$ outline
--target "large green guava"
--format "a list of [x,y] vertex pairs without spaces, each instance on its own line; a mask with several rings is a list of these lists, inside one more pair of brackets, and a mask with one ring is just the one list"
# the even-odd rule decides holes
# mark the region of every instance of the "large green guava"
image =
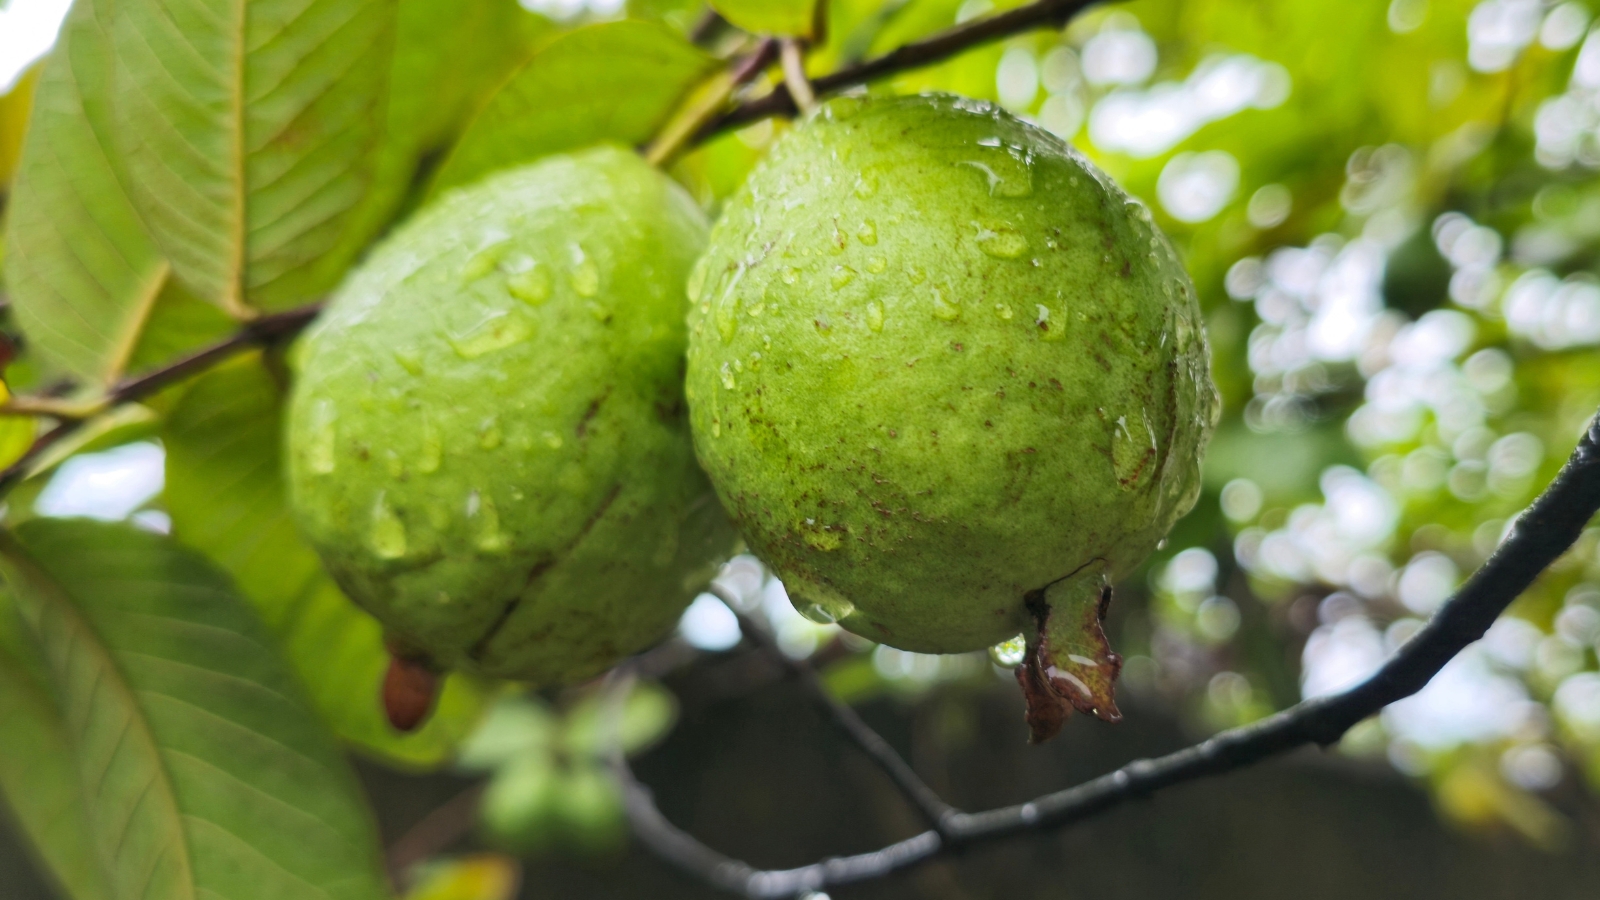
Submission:
[[399,657],[542,684],[569,682],[593,675],[663,636],[733,544],[733,532],[693,457],[681,393],[686,335],[683,283],[707,236],[704,216],[684,191],[626,149],[603,147],[514,169],[443,197],[386,240],[348,280],[298,349],[298,370],[288,416],[288,472],[294,517],[346,593],[383,622]]
[[1121,664],[1099,630],[1109,583],[1136,567],[1198,498],[1200,457],[1219,409],[1193,285],[1148,212],[1066,143],[987,104],[947,95],[835,99],[781,140],[729,203],[690,282],[689,405],[698,457],[755,551],[782,577],[798,608],[876,641],[921,653],[970,651],[1027,634],[1027,665],[1018,668],[1038,736],[1053,729],[1070,705],[1114,719],[1111,685]]

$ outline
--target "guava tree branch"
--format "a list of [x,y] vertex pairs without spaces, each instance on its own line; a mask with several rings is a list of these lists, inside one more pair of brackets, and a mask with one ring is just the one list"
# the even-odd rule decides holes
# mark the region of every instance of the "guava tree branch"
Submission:
[[249,322],[232,335],[141,375],[119,381],[79,416],[61,417],[55,425],[40,435],[23,455],[0,473],[0,497],[7,493],[26,477],[36,461],[53,446],[75,433],[95,417],[122,405],[140,400],[193,375],[203,372],[244,351],[298,333],[321,311],[321,303],[316,303],[283,312],[262,316]]
[[[816,96],[823,96],[902,72],[931,65],[983,44],[1044,26],[1059,26],[1098,0],[1039,0],[1033,3],[991,16],[968,21],[924,40],[904,45],[890,52],[819,77],[809,83]],[[793,116],[800,111],[787,86],[780,83],[768,94],[743,102],[708,122],[695,136],[695,142],[702,141],[720,132],[772,116]]]
[[[1482,637],[1496,618],[1551,564],[1571,546],[1600,507],[1600,419],[1593,419],[1566,464],[1547,488],[1517,520],[1503,543],[1417,635],[1369,679],[1345,692],[1309,700],[1253,724],[1225,731],[1193,746],[1153,760],[1138,760],[1091,781],[1020,804],[976,813],[950,811],[939,818],[940,826],[871,852],[829,859],[794,869],[762,870],[714,851],[668,821],[620,757],[611,762],[623,787],[626,808],[634,831],[647,847],[684,871],[720,889],[749,898],[785,898],[883,877],[974,844],[1070,825],[1168,786],[1234,770],[1309,744],[1326,746],[1339,740],[1349,728],[1391,703],[1414,694],[1467,646]],[[803,682],[814,691],[823,690],[814,675]]]
[[706,589],[719,598],[734,614],[747,641],[776,661],[787,675],[800,683],[810,697],[845,735],[863,751],[894,783],[899,790],[918,810],[929,825],[937,830],[942,829],[955,810],[932,790],[893,749],[884,738],[865,723],[853,708],[834,697],[826,688],[814,668],[783,653],[771,634],[740,611],[737,599],[720,583],[714,582]]

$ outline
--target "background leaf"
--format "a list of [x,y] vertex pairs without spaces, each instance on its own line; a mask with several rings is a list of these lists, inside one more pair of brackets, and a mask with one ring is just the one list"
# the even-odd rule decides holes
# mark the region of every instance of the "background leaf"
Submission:
[[85,788],[91,836],[115,896],[129,898],[318,898],[380,898],[386,894],[375,832],[346,761],[301,697],[301,688],[271,648],[269,636],[220,571],[165,538],[123,525],[79,520],[35,519],[0,539],[3,566],[19,607],[37,640]]
[[120,374],[168,271],[120,184],[109,148],[113,126],[109,110],[109,43],[100,21],[97,0],[78,0],[67,17],[57,48],[44,66],[11,200],[7,238],[6,276],[13,307],[31,347],[49,362],[91,383],[107,384]]
[[711,6],[732,24],[746,31],[756,34],[794,36],[810,36],[813,32],[817,0],[711,0]]
[[333,286],[369,236],[361,207],[377,171],[393,43],[394,4],[380,0],[128,0],[117,5],[111,33],[117,62],[111,96],[115,98],[118,145],[127,159],[128,181],[137,205],[180,279],[195,293],[240,316],[249,308],[281,309],[303,303]]
[[15,172],[21,149],[21,142],[39,78],[41,67],[36,64],[20,77],[7,93],[0,97],[0,197],[4,196],[6,188]]
[[162,435],[167,451],[166,499],[176,539],[209,555],[232,573],[242,593],[254,603],[309,690],[313,703],[343,738],[387,760],[413,766],[442,764],[481,714],[484,698],[477,684],[461,676],[448,677],[438,708],[424,727],[406,736],[395,732],[384,719],[377,697],[388,659],[379,624],[344,596],[324,571],[314,551],[300,537],[289,517],[281,474],[281,389],[256,355],[212,373],[197,381],[167,419]]
[[607,140],[633,145],[645,142],[670,115],[679,100],[716,62],[665,25],[639,21],[620,21],[583,27],[560,35],[544,46],[494,94],[468,127],[437,175],[434,192],[468,183],[496,170]]
[[91,844],[83,839],[90,831],[77,768],[73,767],[67,729],[56,707],[26,638],[16,628],[19,624],[10,597],[0,593],[0,720],[6,724],[0,730],[0,793],[65,895],[73,900],[99,900],[111,897]]

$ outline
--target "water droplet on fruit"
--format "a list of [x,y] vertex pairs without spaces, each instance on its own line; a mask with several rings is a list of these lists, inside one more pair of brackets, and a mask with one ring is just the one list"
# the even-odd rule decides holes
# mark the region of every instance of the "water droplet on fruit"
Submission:
[[551,292],[551,281],[546,266],[536,264],[522,271],[511,274],[507,281],[507,288],[510,294],[517,299],[533,306],[540,305],[549,299]]
[[925,281],[927,276],[926,271],[920,267],[913,265],[909,265],[906,270],[908,279],[912,285],[919,285]]
[[714,319],[718,333],[723,343],[729,343],[737,332],[740,306],[740,297],[730,290],[722,296],[715,306]]
[[580,245],[574,243],[569,247],[572,263],[569,277],[573,290],[580,296],[591,297],[598,293],[600,277],[598,268],[592,259],[588,256]]
[[307,443],[306,459],[309,470],[316,474],[327,474],[333,472],[336,466],[335,450],[336,440],[336,411],[332,401],[328,399],[320,399],[314,404],[311,412],[309,425],[310,433]]
[[867,261],[866,268],[869,273],[876,274],[880,274],[886,270],[888,265],[887,260],[883,257],[872,257]]
[[1026,653],[1026,644],[1025,637],[1020,634],[1014,637],[990,647],[988,652],[991,660],[994,664],[1003,668],[1012,668],[1022,663]]
[[699,302],[707,278],[709,263],[709,257],[701,257],[693,268],[687,282],[687,297],[691,303]]
[[874,196],[878,189],[878,180],[876,176],[870,173],[863,173],[858,176],[854,186],[854,193],[860,198],[865,199]]
[[1118,485],[1124,490],[1133,490],[1149,479],[1157,448],[1155,436],[1141,410],[1118,417],[1113,424],[1112,439],[1112,466]]
[[807,602],[801,604],[797,609],[801,616],[816,624],[823,625],[835,624],[838,620],[827,609],[818,603]]
[[833,288],[837,290],[844,287],[854,280],[857,274],[856,270],[849,266],[843,265],[835,266],[831,278],[831,283]]
[[863,244],[869,246],[877,245],[878,239],[878,235],[875,223],[870,219],[866,219],[861,225],[857,231],[858,240]]
[[425,412],[422,417],[421,428],[421,450],[417,464],[418,471],[426,474],[435,472],[439,469],[442,459],[442,443],[441,436],[437,427]]
[[720,380],[724,388],[730,391],[736,389],[736,383],[734,375],[729,362],[723,362],[719,370]]
[[497,310],[490,313],[463,333],[447,335],[447,339],[457,354],[465,359],[473,359],[518,343],[532,336],[534,332],[534,322],[510,310]]
[[1028,241],[1019,231],[1006,225],[981,225],[977,226],[976,241],[980,250],[988,256],[1003,259],[1014,259],[1023,255],[1028,249]]
[[486,276],[494,270],[509,247],[509,239],[501,235],[473,254],[464,265],[460,276],[463,283],[472,283]]
[[867,304],[865,314],[866,321],[870,330],[874,332],[881,332],[884,324],[885,311],[883,305],[874,299]]
[[509,542],[501,531],[497,509],[491,497],[475,489],[468,495],[467,506],[467,516],[473,527],[474,545],[479,551],[486,553],[502,553],[508,548]]
[[407,548],[407,538],[404,525],[396,513],[387,503],[384,492],[380,492],[373,507],[370,538],[373,552],[381,559],[398,559],[405,555]]
[[414,376],[421,376],[424,370],[422,364],[420,355],[412,348],[397,348],[392,351],[393,358],[409,373]]
[[780,277],[783,283],[787,285],[794,285],[797,281],[800,273],[797,268],[790,266],[785,268],[780,272]]
[[931,289],[932,299],[932,313],[935,318],[945,321],[954,321],[960,318],[961,312],[959,302],[953,298],[947,297],[947,292],[940,287],[936,286]]
[[1053,342],[1062,340],[1065,336],[1065,326],[1063,321],[1052,321],[1049,308],[1041,304],[1036,304],[1037,314],[1035,324],[1041,340]]
[[490,416],[480,423],[478,429],[480,447],[484,449],[495,449],[501,445],[503,438],[503,433],[500,427],[496,416]]

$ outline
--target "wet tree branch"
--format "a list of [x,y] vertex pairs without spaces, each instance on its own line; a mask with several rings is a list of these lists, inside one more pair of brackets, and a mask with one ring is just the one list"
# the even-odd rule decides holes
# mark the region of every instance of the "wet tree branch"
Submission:
[[81,416],[60,418],[54,426],[40,435],[23,455],[0,473],[0,496],[6,494],[27,476],[36,461],[53,446],[75,433],[95,417],[125,404],[138,401],[191,376],[207,370],[244,351],[298,333],[321,311],[321,303],[260,317],[245,325],[229,337],[200,349],[149,372],[117,382]]
[[[1248,726],[1228,730],[1198,744],[1154,760],[1137,760],[1092,781],[1018,805],[974,813],[949,810],[938,819],[940,826],[872,852],[828,859],[795,869],[761,870],[711,849],[666,820],[621,758],[613,759],[633,829],[647,847],[682,870],[724,891],[750,898],[785,898],[883,877],[971,845],[1073,824],[1165,787],[1230,771],[1309,744],[1326,746],[1339,740],[1349,728],[1391,703],[1416,693],[1451,659],[1483,635],[1503,610],[1573,543],[1600,507],[1600,420],[1591,423],[1559,475],[1518,519],[1502,544],[1416,636],[1368,680],[1342,693],[1309,700]],[[814,674],[801,680],[813,691],[823,690]],[[905,791],[894,764],[880,763]],[[851,734],[865,749],[874,741]]]
[[886,740],[863,721],[853,708],[835,698],[827,689],[812,667],[783,653],[771,634],[740,611],[737,599],[721,584],[714,582],[706,589],[722,600],[735,615],[746,640],[780,664],[786,675],[800,683],[810,697],[843,733],[866,754],[891,780],[934,829],[943,830],[955,810],[928,787]]
[[[904,45],[884,55],[849,66],[810,81],[810,89],[820,97],[906,71],[929,66],[986,43],[1045,26],[1059,26],[1098,0],[1041,0],[992,16],[971,20],[926,39]],[[768,94],[743,102],[707,123],[695,136],[696,141],[702,141],[720,132],[772,116],[794,116],[800,111],[788,87],[780,83]]]

